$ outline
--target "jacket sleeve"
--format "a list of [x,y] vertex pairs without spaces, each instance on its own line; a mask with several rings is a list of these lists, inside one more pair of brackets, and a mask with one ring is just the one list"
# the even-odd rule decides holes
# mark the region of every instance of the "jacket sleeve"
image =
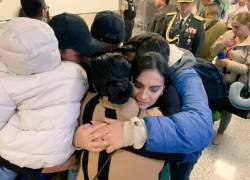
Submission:
[[196,35],[193,45],[192,50],[193,48],[193,53],[195,57],[199,57],[200,56],[203,45],[205,38],[205,32],[203,23],[201,23],[201,25],[200,25],[198,30],[197,28],[198,33]]
[[191,69],[187,69],[177,76],[177,77],[174,81],[174,85],[179,95],[182,102],[182,106],[181,111],[173,115],[169,116],[147,117],[144,118],[145,123],[147,131],[147,140],[145,146],[146,150],[154,152],[171,153],[190,153],[202,150],[208,145],[210,144],[212,136],[212,116],[210,108],[209,110],[207,99],[203,85],[200,78],[196,72]]
[[178,94],[175,89],[172,85],[169,86],[164,88],[164,92],[162,96],[158,99],[156,106],[158,105],[158,106],[163,114],[166,115],[171,115],[176,113],[180,111],[181,107],[180,100]]
[[16,107],[15,103],[13,101],[10,97],[5,91],[1,84],[0,85],[0,131],[8,121],[10,117],[14,114]]
[[234,33],[232,31],[228,31],[226,32],[217,39],[211,47],[210,49],[210,53],[214,56],[215,56],[221,51],[222,51],[226,50],[227,46],[225,43],[226,40],[229,40],[234,38]]
[[231,60],[231,62],[230,60],[226,66],[227,70],[232,71],[235,73],[240,74],[246,74],[248,69],[248,66],[244,64],[236,62],[236,61]]

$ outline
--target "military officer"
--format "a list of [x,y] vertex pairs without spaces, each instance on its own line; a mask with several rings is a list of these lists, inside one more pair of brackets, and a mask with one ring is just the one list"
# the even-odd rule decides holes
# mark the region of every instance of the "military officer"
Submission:
[[157,11],[154,15],[154,16],[153,20],[149,23],[146,29],[150,32],[154,32],[160,34],[162,34],[162,31],[165,31],[165,23],[163,22],[166,18],[165,16],[167,12],[172,12],[176,11],[177,5],[176,0],[154,0],[154,4],[157,9]]
[[202,17],[192,14],[191,12],[195,4],[194,0],[178,0],[178,12],[167,13],[166,15],[165,22],[162,22],[165,24],[165,28],[162,34],[161,35],[166,38],[169,43],[171,43],[175,44],[179,47],[186,49],[190,51],[197,57],[198,57],[204,42],[205,37],[203,21]]

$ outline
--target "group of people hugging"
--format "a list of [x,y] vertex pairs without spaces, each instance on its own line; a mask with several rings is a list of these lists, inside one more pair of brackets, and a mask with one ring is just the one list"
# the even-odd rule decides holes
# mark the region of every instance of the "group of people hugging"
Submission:
[[229,124],[232,119],[232,113],[245,119],[250,119],[250,79],[249,81],[250,73],[249,69],[250,61],[249,51],[250,45],[250,0],[244,0],[235,1],[199,0],[136,0],[136,8],[137,14],[134,20],[133,35],[140,34],[145,31],[158,33],[166,39],[169,43],[178,45],[178,47],[186,49],[192,52],[198,62],[194,67],[202,78],[208,98],[210,107],[213,113],[213,121],[220,120],[218,130],[213,139],[213,145],[220,145],[222,137]]
[[[0,180],[18,180],[50,179],[55,173],[71,169],[77,165],[77,179],[91,180],[95,179],[104,180],[151,180],[155,179],[188,180],[192,170],[204,149],[211,143],[213,127],[212,114],[208,104],[207,96],[200,77],[192,67],[196,63],[196,59],[191,52],[168,43],[163,37],[155,33],[147,32],[133,37],[125,42],[125,24],[121,16],[111,11],[101,11],[96,14],[90,30],[84,20],[80,16],[67,13],[57,14],[47,22],[42,21],[48,13],[48,7],[44,0],[21,0],[22,9],[26,17],[17,17],[7,22],[0,30]],[[230,62],[223,61],[229,66]]]

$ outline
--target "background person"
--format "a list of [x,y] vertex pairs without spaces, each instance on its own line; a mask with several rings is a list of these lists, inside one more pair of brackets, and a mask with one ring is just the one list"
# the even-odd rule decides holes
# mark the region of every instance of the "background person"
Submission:
[[147,27],[150,22],[152,22],[154,15],[157,11],[157,9],[154,4],[154,0],[136,0],[135,4],[136,10],[136,15],[134,19],[134,23],[132,32],[132,36],[131,37],[139,35],[142,33],[144,33],[147,31]]
[[136,0],[136,16],[134,20],[135,21],[133,31],[132,37],[135,36],[139,35],[148,31],[152,32],[153,28],[150,28],[155,23],[152,23],[156,17],[158,22],[158,15],[160,15],[164,12],[171,12],[175,11],[177,6],[177,2],[174,0]]
[[46,4],[45,0],[21,0],[21,8],[19,13],[19,17],[28,17],[45,21],[46,22],[48,22],[50,18],[49,13],[49,8]]
[[226,32],[226,24],[218,19],[219,7],[217,3],[210,3],[205,7],[204,16],[205,34],[205,39],[202,50],[201,51],[201,55],[200,57],[210,61],[212,61],[214,57],[211,53],[210,50],[211,47],[214,43],[220,36]]
[[[246,82],[247,76],[249,76],[247,73],[248,68],[247,64],[250,60],[249,61],[250,55],[249,57],[250,45],[250,14],[247,12],[241,12],[234,16],[232,20],[232,29],[224,33],[214,44],[211,49],[212,53],[216,54],[222,51],[224,51],[226,55],[225,59],[216,61],[216,65],[222,69],[223,69],[224,76],[225,80],[229,87],[231,83],[237,81]],[[221,143],[221,138],[223,134],[231,120],[233,114],[225,110],[222,111],[220,124],[216,136],[214,137],[213,144],[217,145]]]
[[246,4],[246,0],[239,0],[237,3],[230,6],[229,5],[229,9],[227,10],[223,19],[223,21],[226,25],[229,30],[233,29],[232,28],[231,23],[231,19],[237,14],[241,12],[248,12],[248,10]]
[[250,11],[250,0],[247,0],[246,2],[246,6],[248,10],[249,13]]
[[178,0],[178,11],[174,12],[167,13],[165,18],[164,18],[162,22],[164,25],[161,26],[162,30],[159,31],[162,33],[157,32],[162,36],[165,37],[167,41],[171,44],[174,44],[181,48],[186,49],[190,51],[195,55],[193,56],[199,57],[203,42],[204,42],[205,35],[204,30],[203,19],[200,17],[191,13],[192,9],[194,6],[194,0]]
[[167,20],[165,17],[166,14],[170,12],[175,12],[177,7],[176,3],[175,5],[171,4],[169,6],[169,0],[154,0],[154,4],[157,9],[157,11],[154,15],[154,16],[153,20],[149,23],[147,27],[147,31],[151,32],[160,33],[158,34],[163,34],[162,30],[163,31],[165,31],[165,25],[164,21]]
[[[200,3],[198,7],[198,10],[197,8],[195,14],[199,16],[204,17],[205,15],[205,9],[208,4],[212,3],[212,1],[210,0],[201,0],[199,1]],[[196,2],[198,2],[197,0]]]
[[136,8],[135,1],[137,2],[139,1],[133,0],[127,0],[127,7],[128,8],[124,9],[123,13],[123,17],[125,22],[126,33],[125,40],[126,41],[131,38],[133,29],[134,27],[134,20],[136,16]]

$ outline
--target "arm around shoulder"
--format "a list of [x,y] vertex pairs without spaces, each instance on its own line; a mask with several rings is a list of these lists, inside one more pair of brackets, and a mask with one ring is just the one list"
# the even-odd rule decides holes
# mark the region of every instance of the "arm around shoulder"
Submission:
[[200,151],[206,147],[211,142],[212,134],[212,114],[209,108],[205,91],[203,85],[199,76],[195,71],[191,69],[187,69],[177,76],[174,82],[175,87],[179,95],[182,102],[182,106],[181,111],[177,113],[170,116],[146,117],[144,119],[147,131],[146,149],[153,152],[174,153],[190,153]]

